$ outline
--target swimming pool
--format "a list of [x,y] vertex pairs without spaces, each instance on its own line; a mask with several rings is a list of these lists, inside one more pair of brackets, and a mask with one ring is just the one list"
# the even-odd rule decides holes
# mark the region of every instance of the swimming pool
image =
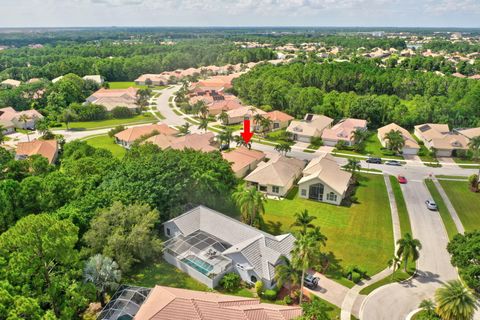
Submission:
[[205,275],[208,275],[209,272],[213,270],[213,266],[207,262],[193,255],[191,255],[181,260],[183,262],[188,265]]

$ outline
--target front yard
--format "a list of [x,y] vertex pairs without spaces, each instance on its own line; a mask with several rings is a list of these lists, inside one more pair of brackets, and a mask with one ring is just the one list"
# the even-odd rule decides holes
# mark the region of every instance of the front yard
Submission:
[[114,141],[115,140],[107,135],[100,135],[98,136],[88,137],[84,139],[87,143],[88,144],[96,148],[101,148],[106,149],[112,152],[113,155],[118,158],[122,158],[125,155],[126,151],[124,148],[114,142]]
[[[146,112],[139,115],[134,116],[134,117],[118,119],[111,119],[95,121],[91,121],[73,122],[69,123],[69,129],[74,130],[82,131],[83,130],[92,130],[96,129],[114,127],[118,125],[130,125],[146,123],[155,123],[159,121],[149,112]],[[53,128],[54,129],[66,129],[65,123],[61,127]]]
[[[345,268],[352,265],[356,265],[367,272],[370,276],[384,269],[393,252],[394,247],[392,230],[393,230],[388,196],[382,175],[362,174],[359,185],[356,191],[357,202],[350,207],[336,206],[305,199],[298,198],[298,187],[292,190],[287,198],[283,200],[268,200],[265,207],[266,211],[264,218],[267,231],[276,234],[293,231],[291,226],[294,221],[294,213],[307,209],[311,215],[315,216],[314,224],[320,226],[323,233],[328,237],[327,246],[324,250],[333,252],[338,264]],[[353,283],[342,277],[340,273],[332,268],[327,272],[329,276],[342,283],[352,287]],[[332,260],[332,265],[336,263]]]
[[468,182],[457,181],[439,180],[440,184],[441,184],[453,205],[466,231],[471,231],[480,229],[480,193],[474,193],[469,190]]
[[[135,82],[109,82],[110,89],[125,89],[130,87],[139,88],[147,88],[147,86],[143,85],[136,85]],[[166,86],[154,86],[153,89],[160,90],[166,88]]]
[[393,155],[392,152],[382,146],[376,134],[372,132],[369,136],[365,141],[365,148],[362,152],[358,152],[353,150],[347,149],[343,150],[335,149],[334,152],[354,155],[361,156],[373,156],[383,158],[388,158],[401,160],[405,159],[401,156]]

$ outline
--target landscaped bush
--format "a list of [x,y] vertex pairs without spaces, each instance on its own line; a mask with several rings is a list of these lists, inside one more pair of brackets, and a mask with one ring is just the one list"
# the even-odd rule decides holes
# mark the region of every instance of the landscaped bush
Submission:
[[293,299],[288,295],[284,297],[283,302],[287,305],[291,305],[293,303]]
[[352,272],[351,277],[351,281],[355,283],[358,283],[361,279],[361,275],[357,272]]
[[114,108],[113,108],[111,112],[112,116],[115,118],[120,119],[133,117],[135,113],[127,107],[118,106]]
[[241,280],[240,276],[236,273],[228,273],[223,276],[223,277],[220,282],[220,285],[227,291],[234,291],[234,290],[239,288]]
[[258,296],[261,296],[262,294],[264,289],[264,285],[263,281],[260,281],[260,280],[255,283],[255,289]]
[[125,127],[123,125],[119,125],[109,131],[108,133],[109,137],[112,137],[116,134],[120,132],[125,130]]
[[69,107],[75,112],[77,121],[86,121],[103,120],[108,117],[108,113],[105,107],[101,105],[91,104],[73,104]]
[[277,292],[276,290],[268,289],[266,290],[265,290],[263,294],[263,298],[264,298],[271,301],[275,301],[277,296]]
[[323,146],[323,142],[321,138],[322,137],[312,137],[311,140],[310,144],[318,147]]

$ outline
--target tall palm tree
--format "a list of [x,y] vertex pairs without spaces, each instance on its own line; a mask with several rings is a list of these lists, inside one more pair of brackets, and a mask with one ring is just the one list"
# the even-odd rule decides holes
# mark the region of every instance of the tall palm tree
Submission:
[[434,315],[435,311],[435,304],[432,300],[428,299],[423,299],[419,305],[420,309],[421,307],[429,316]]
[[394,130],[392,129],[391,131],[385,134],[385,140],[389,141],[388,142],[387,145],[388,149],[395,152],[396,153],[400,153],[400,152],[403,148],[405,145],[405,139],[402,133],[398,130]]
[[300,296],[299,303],[301,304],[303,300],[303,290],[305,273],[310,267],[316,263],[319,258],[321,254],[320,247],[314,237],[309,233],[298,236],[294,244],[294,247],[292,251],[292,262],[295,268],[302,271],[301,277],[301,281]]
[[185,124],[179,127],[179,133],[183,135],[186,135],[190,133],[190,129],[191,125],[189,122],[186,122]]
[[257,113],[253,116],[254,124],[255,124],[254,128],[260,128],[262,127],[262,123],[265,118],[264,118],[262,114]]
[[218,137],[221,143],[225,142],[228,146],[228,148],[230,148],[230,144],[233,139],[233,131],[231,128],[227,128],[219,134]]
[[204,129],[205,131],[205,133],[208,129],[208,127],[209,121],[207,117],[201,117],[199,121],[200,121],[198,125],[199,130],[200,129]]
[[276,265],[274,277],[277,283],[280,288],[285,284],[289,284],[289,295],[293,289],[300,284],[300,279],[301,275],[298,269],[294,267],[293,263],[285,256],[280,256],[280,264]]
[[308,234],[319,244],[325,246],[328,239],[321,231],[321,230],[319,226],[315,226],[312,230],[308,231]]
[[228,115],[223,109],[222,111],[218,116],[218,120],[220,120],[223,124],[228,125],[229,116]]
[[5,141],[5,132],[6,128],[2,125],[0,123],[0,145],[2,145]]
[[436,313],[444,320],[472,320],[477,307],[475,298],[470,290],[464,286],[462,282],[458,280],[448,281],[443,287],[436,290],[435,295],[436,305]]
[[475,160],[477,160],[479,159],[480,151],[480,136],[476,136],[478,137],[474,137],[469,141],[468,145],[473,154]]
[[204,100],[200,100],[196,102],[193,109],[194,111],[194,113],[196,113],[200,114],[201,117],[205,117],[206,118],[208,114],[208,108]]
[[345,165],[345,168],[353,174],[351,175],[355,175],[357,171],[358,171],[362,168],[361,167],[360,161],[353,158],[349,158],[348,161],[347,165]]
[[393,280],[394,276],[394,274],[398,269],[401,265],[401,260],[399,257],[395,256],[394,257],[390,259],[387,263],[388,267],[392,269],[391,279]]
[[117,288],[120,282],[121,278],[121,272],[117,263],[110,258],[105,256],[98,254],[93,256],[88,260],[84,269],[84,276],[85,282],[90,282],[94,284],[97,290],[97,298],[100,302],[102,306],[105,306],[105,296],[108,290],[113,290]]
[[260,192],[254,187],[246,187],[243,185],[239,185],[232,195],[233,198],[237,205],[240,209],[244,222],[248,222],[252,227],[257,220],[259,214],[264,214],[265,210],[264,203],[266,199],[264,194]]
[[27,128],[27,123],[30,119],[30,117],[26,114],[21,114],[18,119],[18,121],[23,122],[23,129],[25,129],[26,130],[27,140],[30,141],[29,136],[29,132]]
[[421,250],[422,246],[419,240],[412,237],[410,233],[405,233],[403,237],[397,241],[398,248],[397,252],[397,256],[403,260],[404,264],[404,270],[406,273],[407,269],[408,262],[410,258],[414,261],[418,260],[420,254],[418,250]]
[[286,156],[287,153],[291,151],[291,147],[290,144],[286,143],[287,142],[283,142],[278,144],[274,147],[274,150],[279,151],[277,152],[282,153]]
[[295,213],[294,215],[295,219],[295,222],[290,226],[293,227],[300,227],[301,229],[300,233],[303,234],[307,233],[308,228],[314,228],[314,226],[311,222],[317,218],[314,216],[310,216],[307,209],[304,209],[303,211]]
[[368,131],[358,128],[353,132],[353,140],[354,144],[359,144],[363,142],[368,136]]
[[266,117],[264,117],[260,124],[262,129],[262,133],[263,131],[264,133],[269,131],[272,125],[273,121],[270,119]]

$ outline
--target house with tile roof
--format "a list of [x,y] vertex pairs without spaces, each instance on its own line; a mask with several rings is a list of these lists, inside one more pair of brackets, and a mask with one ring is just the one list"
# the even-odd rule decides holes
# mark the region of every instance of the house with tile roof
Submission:
[[244,178],[248,185],[256,188],[260,191],[269,195],[281,197],[285,196],[292,187],[298,178],[302,176],[302,171],[305,166],[305,161],[293,158],[288,158],[284,156],[278,155],[274,158],[272,158],[267,162],[263,162],[258,164],[257,168]]
[[204,292],[160,286],[156,286],[150,292],[133,319],[135,320],[161,320],[165,319],[174,320],[206,320],[219,319],[226,320],[230,319],[241,320],[292,320],[302,316],[302,310],[300,307],[261,303],[259,299],[225,295],[211,292]]
[[237,178],[241,178],[245,177],[248,173],[252,171],[256,168],[258,164],[264,160],[266,156],[262,151],[252,150],[242,146],[236,149],[226,152],[222,153],[222,157],[231,164],[232,169]]
[[152,125],[147,125],[131,127],[124,130],[114,135],[116,143],[126,148],[130,148],[133,143],[143,137],[149,137],[147,136],[162,134],[168,136],[176,136],[179,132],[175,129],[171,128],[165,124],[150,124]]
[[[32,109],[29,110],[17,111],[11,107],[0,108],[0,121],[12,122],[16,128],[23,129],[29,129],[31,130],[35,129],[36,123],[38,120],[43,119],[43,115],[36,110]],[[20,120],[23,115],[27,116],[27,121],[25,122]]]
[[[295,118],[288,114],[277,110],[273,110],[275,111],[268,112],[263,116],[271,121],[271,125],[270,126],[269,131],[274,131],[289,127],[290,122]],[[263,128],[262,128],[261,124],[258,124],[254,122],[253,124],[255,132],[256,131],[262,131]]]
[[55,162],[57,158],[59,149],[58,144],[56,140],[34,140],[29,142],[19,142],[17,145],[16,154],[15,158],[18,160],[22,160],[33,155],[40,155],[48,159],[49,163],[51,164]]
[[310,143],[312,138],[321,137],[324,130],[330,128],[334,120],[324,115],[306,114],[303,121],[292,120],[286,130],[291,136],[293,140],[303,142]]
[[227,116],[228,116],[227,120],[224,124],[236,124],[241,123],[246,119],[253,119],[254,115],[257,114],[265,115],[267,113],[266,112],[260,109],[250,106],[245,106],[239,105],[241,106],[237,106],[233,109],[226,111]]
[[352,146],[354,143],[354,132],[359,129],[366,131],[367,129],[367,121],[362,119],[347,118],[340,121],[332,127],[328,129],[324,130],[321,136],[324,145],[329,146],[336,146],[337,142],[343,141],[348,146]]
[[104,77],[100,75],[87,75],[82,78],[83,80],[87,80],[92,81],[99,85],[103,85],[103,84],[105,81]]
[[204,206],[199,206],[189,211],[168,221],[163,224],[165,234],[169,239],[164,244],[164,259],[197,280],[212,288],[216,287],[225,273],[234,272],[238,273],[245,282],[253,284],[259,280],[263,281],[267,288],[272,288],[276,284],[274,279],[275,267],[282,262],[281,256],[289,257],[295,241],[295,237],[291,233],[274,236],[250,226],[228,216]]
[[15,125],[12,121],[8,120],[1,120],[0,118],[0,125],[3,129],[3,132],[2,132],[4,135],[14,133],[15,131],[16,126]]
[[330,154],[325,154],[310,161],[303,171],[303,177],[298,181],[299,191],[299,197],[324,202],[337,205],[340,205],[345,196],[350,185],[352,174],[341,169],[341,168],[335,160]]
[[7,79],[1,82],[0,83],[1,86],[10,87],[14,87],[12,88],[19,87],[21,85],[21,81],[16,80],[12,79]]
[[392,123],[378,129],[377,136],[382,146],[386,148],[388,147],[388,139],[385,138],[388,133],[392,131],[399,131],[403,137],[405,143],[402,149],[402,154],[409,155],[416,155],[420,149],[419,145],[413,136],[405,129],[394,123]]
[[116,107],[126,107],[132,110],[138,110],[139,108],[137,101],[137,88],[130,87],[126,89],[110,89],[102,88],[98,90],[86,99],[86,103],[96,104],[99,105],[103,105],[108,111],[112,111]]
[[198,151],[207,152],[217,151],[219,147],[215,140],[215,136],[211,131],[206,133],[200,134],[196,133],[184,135],[179,137],[171,135],[159,134],[151,137],[145,140],[145,143],[152,143],[156,145],[162,149],[169,149],[181,150],[190,149]]
[[468,139],[470,140],[476,137],[479,137],[480,135],[480,127],[476,127],[476,128],[455,129],[454,131],[464,136]]
[[450,157],[458,150],[468,150],[469,138],[456,132],[451,132],[448,124],[436,124],[426,123],[414,127],[414,134],[421,140],[422,140],[426,148],[430,150],[435,149],[436,153],[436,156],[443,157]]

